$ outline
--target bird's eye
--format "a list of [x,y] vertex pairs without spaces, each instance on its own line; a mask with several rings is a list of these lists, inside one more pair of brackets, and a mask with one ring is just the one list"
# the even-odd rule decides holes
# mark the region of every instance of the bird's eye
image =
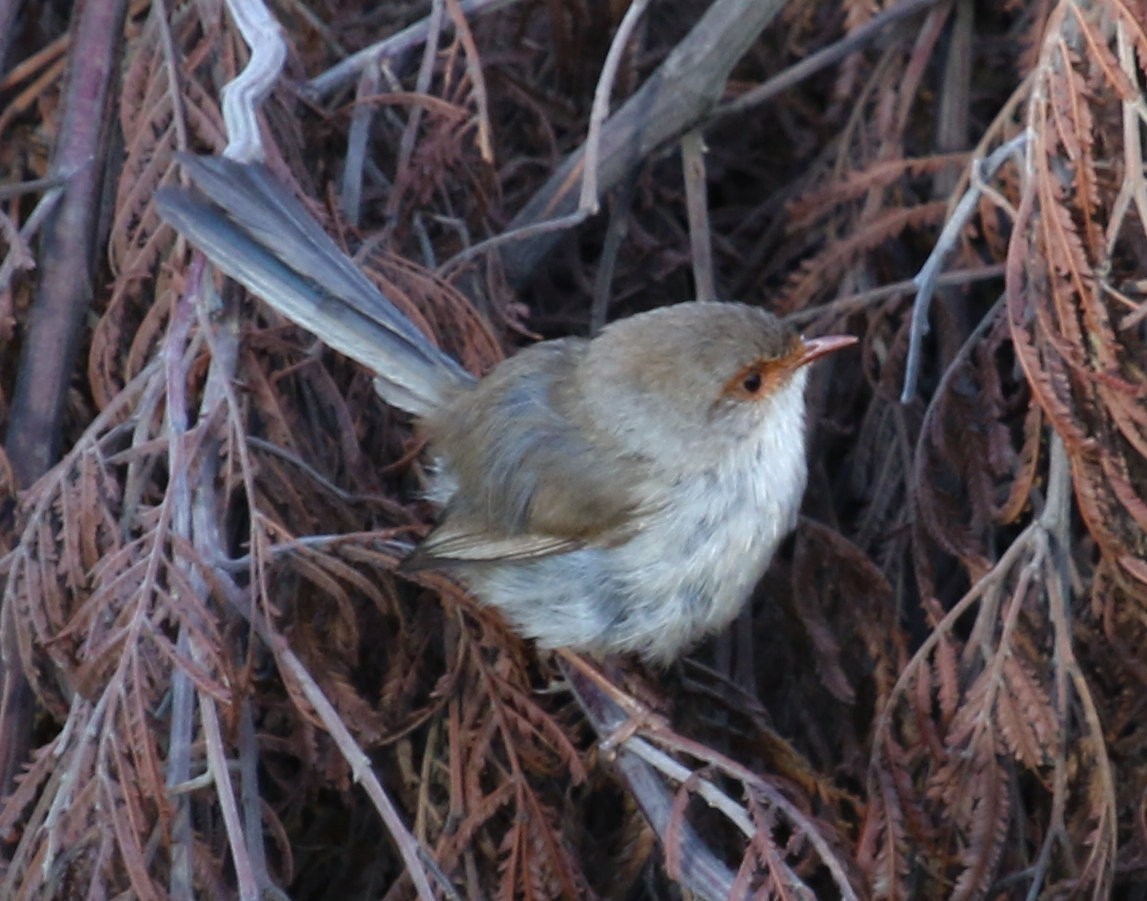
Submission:
[[759,371],[754,370],[748,373],[744,378],[742,382],[742,389],[749,394],[755,394],[759,392],[763,384],[762,377]]

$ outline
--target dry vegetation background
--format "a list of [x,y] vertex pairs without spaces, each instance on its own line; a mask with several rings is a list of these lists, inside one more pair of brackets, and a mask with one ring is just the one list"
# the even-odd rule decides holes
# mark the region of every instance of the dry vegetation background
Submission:
[[[1147,12],[1142,0],[863,0],[715,1],[703,27],[732,27],[708,45],[692,41],[709,6],[696,0],[658,0],[636,24],[611,77],[614,120],[594,154],[603,211],[559,231],[531,226],[573,208],[595,91],[625,6],[596,0],[382,3],[282,0],[272,6],[291,52],[262,112],[268,160],[387,292],[475,371],[532,337],[589,332],[600,320],[691,297],[711,276],[719,296],[766,305],[812,333],[852,332],[862,346],[819,367],[810,391],[811,475],[804,516],[736,631],[676,668],[629,684],[672,728],[647,719],[620,752],[602,750],[552,664],[441,578],[399,579],[393,540],[414,541],[428,523],[416,435],[373,395],[369,376],[232,288],[207,302],[212,275],[155,213],[155,190],[180,179],[175,153],[224,149],[220,94],[250,55],[221,2],[0,2],[0,366],[3,708],[0,897],[548,897],[670,898],[690,875],[690,847],[709,846],[715,886],[771,898],[1147,898],[1147,192],[1143,152]],[[928,316],[915,392],[902,404],[917,274],[964,197]],[[640,742],[656,751],[672,811],[653,831],[616,773]],[[394,35],[366,69],[333,69],[340,59]],[[527,225],[496,248],[466,251]],[[989,173],[975,163],[1004,147]]]

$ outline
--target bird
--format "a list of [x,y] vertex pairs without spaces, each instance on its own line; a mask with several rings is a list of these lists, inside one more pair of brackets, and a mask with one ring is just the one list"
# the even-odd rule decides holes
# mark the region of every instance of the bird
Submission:
[[857,342],[850,334],[804,338],[789,324],[761,307],[730,301],[686,301],[617,319],[592,338],[564,337],[528,345],[478,379],[433,343],[368,280],[289,190],[263,164],[187,154],[180,159],[193,187],[164,187],[156,198],[160,215],[223,272],[291,320],[371,371],[383,401],[413,415],[425,435],[431,464],[427,495],[439,508],[437,523],[404,564],[408,569],[440,568],[455,576],[479,602],[498,609],[516,631],[543,646],[602,655],[634,654],[653,665],[667,665],[736,618],[782,540],[794,528],[807,479],[805,390],[810,363]]

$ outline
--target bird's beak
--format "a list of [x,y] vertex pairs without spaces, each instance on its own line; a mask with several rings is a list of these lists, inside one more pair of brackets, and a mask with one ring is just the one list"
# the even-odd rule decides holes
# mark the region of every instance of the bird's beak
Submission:
[[851,335],[833,335],[806,339],[802,339],[802,348],[796,361],[796,368],[802,367],[825,355],[838,351],[857,343],[858,339]]

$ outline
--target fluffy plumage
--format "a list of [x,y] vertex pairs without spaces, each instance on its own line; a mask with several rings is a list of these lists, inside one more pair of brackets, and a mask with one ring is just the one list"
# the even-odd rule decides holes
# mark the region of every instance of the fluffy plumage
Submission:
[[161,212],[228,274],[328,343],[375,371],[381,396],[422,419],[437,466],[432,495],[442,507],[440,523],[409,561],[410,566],[447,566],[482,600],[499,608],[519,631],[548,647],[562,646],[602,653],[635,651],[651,661],[667,661],[733,619],[795,519],[806,482],[804,401],[807,362],[852,342],[847,337],[806,341],[766,310],[734,303],[684,303],[614,322],[592,341],[571,338],[542,343],[526,349],[478,382],[428,340],[357,271],[300,205],[260,167],[206,157],[183,161],[202,194],[170,189],[158,198]]

